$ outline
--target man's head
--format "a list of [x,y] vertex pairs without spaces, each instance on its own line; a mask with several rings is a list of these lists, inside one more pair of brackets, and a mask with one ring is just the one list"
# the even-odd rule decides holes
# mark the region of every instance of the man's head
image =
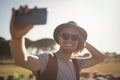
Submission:
[[[55,40],[58,44],[62,44],[60,43],[60,39],[59,36],[62,37],[63,40],[68,42],[69,38],[71,38],[71,41],[75,42],[73,43],[77,42],[77,46],[74,51],[75,53],[79,51],[82,51],[84,47],[84,44],[87,38],[87,32],[82,28],[75,23],[76,22],[71,21],[70,22],[61,24],[57,26],[55,30],[54,31],[54,35],[53,35]],[[71,31],[66,30],[68,29]],[[70,46],[69,43],[68,45]]]

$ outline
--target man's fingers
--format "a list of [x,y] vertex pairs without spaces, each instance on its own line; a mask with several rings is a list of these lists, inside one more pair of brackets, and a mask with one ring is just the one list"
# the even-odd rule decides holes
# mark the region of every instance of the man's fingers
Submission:
[[24,13],[23,12],[23,6],[20,6],[18,12],[20,14]]
[[16,12],[14,8],[12,8],[12,14],[11,19],[10,26],[14,25],[14,20]]
[[24,14],[27,14],[29,11],[28,7],[29,6],[25,5],[24,10]]

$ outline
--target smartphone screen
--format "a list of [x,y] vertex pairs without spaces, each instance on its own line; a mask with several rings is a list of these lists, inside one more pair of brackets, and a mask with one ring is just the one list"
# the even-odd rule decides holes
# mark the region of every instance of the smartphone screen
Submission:
[[42,25],[46,24],[47,20],[47,8],[41,8],[39,9],[30,9],[30,11],[26,14],[18,14],[18,11],[16,11],[15,20],[14,19],[15,25],[18,25],[23,26],[32,24],[33,25]]

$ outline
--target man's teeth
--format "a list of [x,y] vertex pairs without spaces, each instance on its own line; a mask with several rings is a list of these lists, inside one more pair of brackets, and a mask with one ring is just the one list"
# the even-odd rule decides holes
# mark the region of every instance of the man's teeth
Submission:
[[70,44],[65,44],[68,46],[73,46]]

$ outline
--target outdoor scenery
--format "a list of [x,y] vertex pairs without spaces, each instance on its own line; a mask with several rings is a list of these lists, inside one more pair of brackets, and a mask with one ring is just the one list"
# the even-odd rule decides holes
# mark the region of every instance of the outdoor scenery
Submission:
[[[105,53],[105,57],[106,57],[104,62],[95,66],[93,66],[93,67],[82,70],[82,73],[81,71],[80,76],[81,80],[120,80],[120,53],[112,52],[103,52],[104,55]],[[21,67],[19,67],[15,65],[10,52],[10,40],[7,40],[2,37],[0,37],[0,80],[35,80],[35,76],[32,73],[32,72],[28,70]],[[54,51],[52,52],[56,51],[56,45],[57,45],[53,39],[47,38],[42,39],[34,41],[30,41],[32,40],[26,38],[26,43],[25,41],[26,47],[29,53],[35,55],[39,52],[50,51]],[[89,53],[85,53],[84,55],[78,57],[88,57],[90,56]]]

